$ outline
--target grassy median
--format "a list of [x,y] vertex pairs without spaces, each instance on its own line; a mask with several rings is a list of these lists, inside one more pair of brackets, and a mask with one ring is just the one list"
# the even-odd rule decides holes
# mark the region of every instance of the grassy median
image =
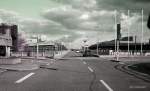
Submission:
[[131,66],[129,66],[130,69],[140,72],[150,75],[150,63],[137,63],[139,64],[135,64]]

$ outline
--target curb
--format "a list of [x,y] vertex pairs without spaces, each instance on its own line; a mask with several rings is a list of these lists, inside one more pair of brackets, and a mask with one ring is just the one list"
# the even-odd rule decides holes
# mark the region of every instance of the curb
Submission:
[[0,71],[0,74],[6,72],[8,70],[4,69],[0,69],[3,71]]
[[7,72],[7,70],[10,71],[26,71],[35,70],[41,68],[39,66],[36,66],[31,68],[26,68],[22,69],[18,68],[4,67],[0,67],[0,69],[6,70]]

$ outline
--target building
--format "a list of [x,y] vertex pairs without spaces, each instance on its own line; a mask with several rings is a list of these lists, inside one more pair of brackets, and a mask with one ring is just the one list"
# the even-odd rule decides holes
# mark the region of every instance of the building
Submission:
[[[66,50],[66,47],[65,46],[58,43],[53,43],[55,42],[46,41],[48,42],[44,42],[38,43],[38,50],[39,56],[53,56],[55,51],[56,54],[58,51]],[[31,43],[27,45],[26,45],[24,49],[24,52],[28,53],[26,54],[31,53],[27,56],[36,56],[37,54],[36,55],[37,51],[37,44],[35,43]]]
[[12,46],[12,42],[11,31],[9,27],[10,26],[8,26],[5,24],[1,24],[0,27],[0,50],[1,48],[0,52],[0,56],[10,56],[10,47]]
[[[16,50],[17,49],[17,38],[18,34],[17,30],[18,32],[17,25],[10,25],[3,23],[1,23],[0,26],[0,56],[4,56],[9,57],[10,55],[11,48],[13,49],[11,50]],[[15,47],[16,49],[14,49]]]
[[[119,42],[119,51],[124,52],[128,52],[128,47],[130,51],[130,52],[134,53],[135,52],[141,52],[141,45],[142,43],[142,48],[143,52],[149,52],[150,50],[150,43],[149,42],[145,43],[143,43],[137,42],[136,37],[135,35],[134,37],[132,36],[129,37],[129,42],[128,41],[128,37],[122,37]],[[112,40],[108,41],[100,42],[98,45],[98,47],[100,54],[104,55],[102,54],[109,54],[110,50],[115,51],[116,47],[115,44],[115,40]],[[92,50],[97,50],[97,44],[93,44],[95,45],[92,45],[88,48]],[[129,47],[128,46],[129,43]]]
[[17,52],[18,50],[18,26],[17,25],[14,25],[10,26],[11,31],[12,43],[12,50],[13,52]]

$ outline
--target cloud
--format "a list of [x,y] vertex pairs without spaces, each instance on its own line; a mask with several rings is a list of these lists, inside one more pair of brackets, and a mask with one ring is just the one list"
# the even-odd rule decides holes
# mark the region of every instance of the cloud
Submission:
[[74,8],[77,8],[81,10],[91,10],[96,9],[97,5],[96,2],[97,4],[96,0],[51,0],[58,3],[66,4],[64,5],[70,5]]
[[75,9],[70,6],[62,6],[64,7],[59,7],[50,9],[45,11],[43,15],[45,18],[59,23],[66,27],[70,29],[74,29],[78,26],[76,25],[82,21],[77,18],[82,15],[82,12],[79,10]]
[[8,11],[3,9],[0,9],[0,18],[1,22],[11,23],[15,24],[18,23],[18,19],[20,18],[18,13],[12,11]]
[[[66,41],[65,35],[69,36],[67,40],[71,42],[75,41],[75,43],[79,42],[79,44],[81,40],[87,36],[91,39],[92,42],[88,42],[91,43],[96,42],[97,38],[101,37],[100,40],[102,41],[111,39],[115,38],[115,10],[117,10],[117,23],[121,23],[122,27],[124,28],[122,32],[123,36],[127,35],[127,29],[128,23],[130,26],[132,36],[133,35],[138,34],[136,35],[140,35],[141,25],[141,8],[145,9],[144,10],[144,24],[146,24],[147,17],[146,17],[149,11],[149,7],[150,5],[149,0],[50,0],[61,5],[56,7],[55,7],[47,9],[48,10],[43,11],[41,17],[43,17],[43,19],[35,19],[23,17],[16,13],[11,11],[2,10],[0,13],[0,21],[10,22],[12,23],[16,23],[18,24],[21,31],[24,31],[29,34],[43,34],[50,38],[54,37],[61,40],[62,41]],[[144,26],[144,34],[145,32],[148,37],[148,30],[146,26]],[[127,21],[126,19],[127,15],[128,15],[127,10],[130,9],[130,16]]]

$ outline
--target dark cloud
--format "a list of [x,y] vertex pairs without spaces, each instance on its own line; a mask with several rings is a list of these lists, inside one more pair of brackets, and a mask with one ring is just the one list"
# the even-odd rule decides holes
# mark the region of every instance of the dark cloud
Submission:
[[134,2],[146,3],[150,2],[150,0],[130,0]]

